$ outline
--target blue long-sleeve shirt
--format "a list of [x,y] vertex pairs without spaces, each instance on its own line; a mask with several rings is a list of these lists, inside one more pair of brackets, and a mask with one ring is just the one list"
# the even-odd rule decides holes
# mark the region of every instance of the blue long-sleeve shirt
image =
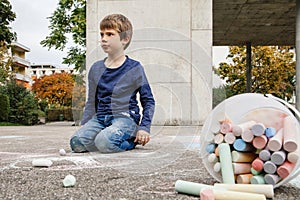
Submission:
[[[109,114],[115,114],[126,113],[132,117],[139,126],[139,130],[144,130],[150,133],[150,128],[155,107],[155,103],[150,86],[148,82],[143,68],[140,63],[126,56],[125,62],[119,68],[107,68],[104,64],[105,60],[98,61],[92,65],[88,75],[88,82],[89,86],[87,102],[86,103],[83,118],[81,122],[82,125],[86,123],[93,115],[102,116]],[[142,120],[141,118],[139,106],[138,107],[137,93],[139,93],[141,106],[142,106]]]

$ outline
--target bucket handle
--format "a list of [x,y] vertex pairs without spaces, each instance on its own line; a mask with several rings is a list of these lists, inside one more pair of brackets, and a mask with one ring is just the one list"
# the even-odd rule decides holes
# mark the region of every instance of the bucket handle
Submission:
[[[296,118],[298,121],[299,123],[300,119],[300,112],[294,107],[285,101],[279,98],[274,96],[271,94],[265,94],[266,97],[273,99],[281,103],[285,106],[290,110],[291,110],[293,114]],[[291,181],[293,179],[300,174],[300,167],[290,178]]]

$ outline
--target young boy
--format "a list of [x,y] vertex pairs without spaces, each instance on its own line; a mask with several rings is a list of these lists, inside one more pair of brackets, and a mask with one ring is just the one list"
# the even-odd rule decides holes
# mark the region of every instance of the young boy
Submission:
[[[124,51],[128,46],[132,37],[132,26],[130,21],[124,16],[120,14],[113,14],[105,17],[100,23],[101,46],[105,53],[107,53],[107,57],[103,60],[98,61],[93,64],[88,75],[88,96],[83,116],[81,123],[82,127],[71,137],[70,144],[71,148],[75,152],[98,151],[104,153],[119,152],[134,149],[136,144],[146,145],[150,139],[150,128],[155,106],[155,102],[143,68],[139,62],[132,59],[125,55]],[[139,93],[141,105],[143,109],[141,120],[139,105],[138,107],[137,93]]]

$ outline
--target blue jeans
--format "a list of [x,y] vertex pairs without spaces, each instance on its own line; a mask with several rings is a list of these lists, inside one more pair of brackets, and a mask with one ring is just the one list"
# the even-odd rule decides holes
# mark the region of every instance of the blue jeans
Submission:
[[91,119],[71,137],[70,144],[71,147],[74,152],[99,151],[103,153],[108,153],[119,152],[134,149],[135,147],[134,141],[136,134],[137,126],[133,119],[124,115],[107,115],[99,117],[95,116]]

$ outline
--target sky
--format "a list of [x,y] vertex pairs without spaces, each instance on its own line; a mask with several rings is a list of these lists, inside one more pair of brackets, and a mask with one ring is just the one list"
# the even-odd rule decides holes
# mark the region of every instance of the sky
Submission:
[[62,67],[66,67],[67,66],[62,64],[62,58],[67,56],[67,50],[62,51],[51,49],[50,48],[49,52],[47,47],[41,47],[40,42],[48,36],[50,32],[48,28],[50,24],[48,17],[50,17],[55,10],[59,1],[60,0],[9,0],[12,6],[12,10],[16,13],[16,17],[15,21],[11,24],[12,30],[17,33],[17,42],[21,43],[30,49],[30,52],[26,53],[26,59],[32,63],[30,64],[50,64]]
[[[48,17],[50,17],[57,7],[59,0],[10,0],[13,10],[16,14],[16,20],[11,24],[13,31],[17,32],[17,41],[23,45],[29,48],[31,50],[26,55],[26,59],[30,61],[32,65],[33,64],[50,64],[63,67],[66,67],[66,65],[61,64],[63,59],[67,54],[67,49],[63,51],[52,49],[48,50],[48,48],[40,46],[40,42],[44,39],[50,34],[48,27],[50,24]],[[213,47],[213,65],[216,66],[221,62],[226,60],[226,57],[228,53],[228,47]]]

